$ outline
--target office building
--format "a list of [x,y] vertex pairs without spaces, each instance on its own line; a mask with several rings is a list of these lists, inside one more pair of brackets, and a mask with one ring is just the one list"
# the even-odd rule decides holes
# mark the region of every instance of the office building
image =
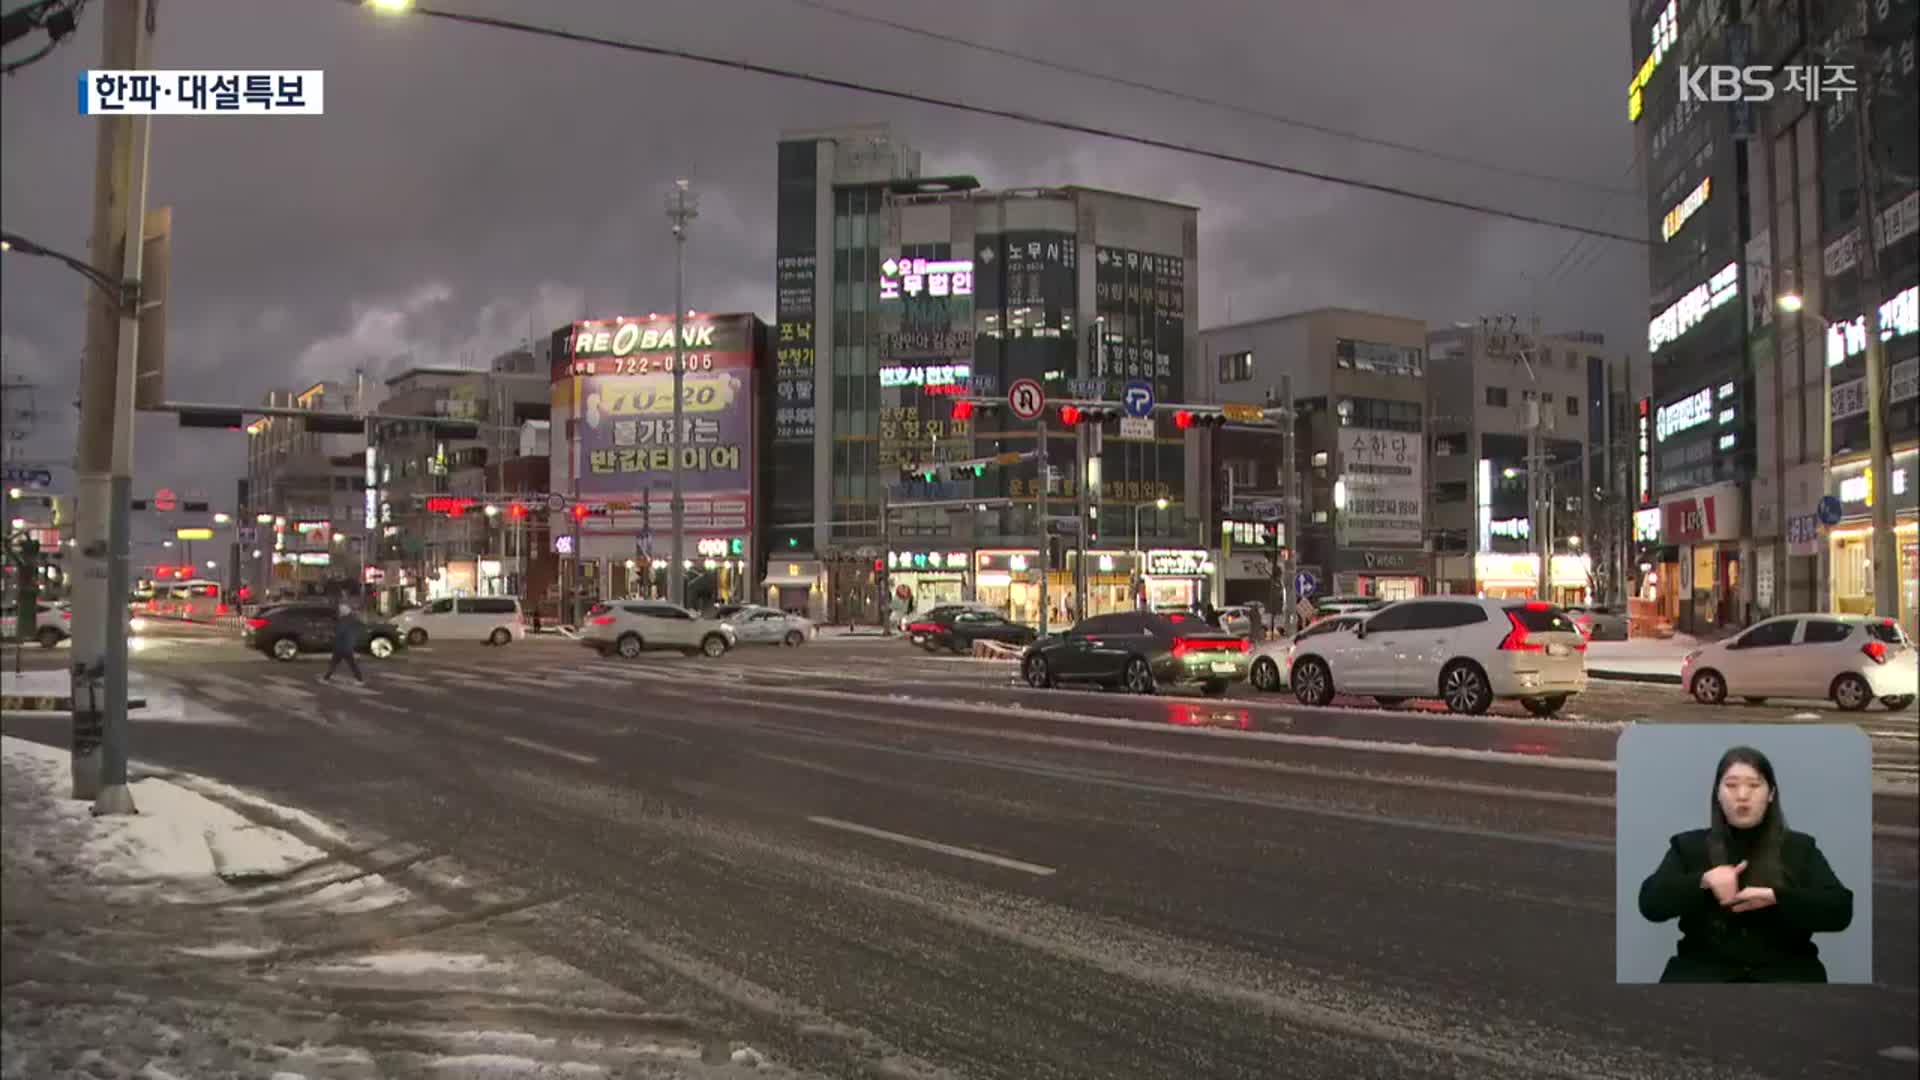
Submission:
[[[365,441],[362,435],[313,433],[300,418],[268,415],[252,421],[248,426],[247,505],[238,508],[235,538],[219,538],[239,544],[243,563],[235,578],[263,601],[283,597],[358,592],[366,538],[360,526],[364,504]],[[322,380],[300,391],[270,392],[263,402],[266,406],[349,413],[360,408],[357,384]]]

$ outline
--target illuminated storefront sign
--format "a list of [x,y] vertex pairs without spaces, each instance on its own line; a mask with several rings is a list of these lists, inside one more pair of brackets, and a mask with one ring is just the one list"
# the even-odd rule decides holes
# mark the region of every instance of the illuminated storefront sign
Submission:
[[744,539],[740,537],[703,537],[696,542],[696,553],[706,558],[716,558],[741,557],[744,553]]
[[1493,536],[1514,539],[1528,539],[1531,535],[1530,519],[1525,518],[1494,519],[1490,524],[1490,531]]
[[1148,551],[1146,574],[1150,576],[1200,576],[1209,573],[1212,567],[1207,551],[1195,549],[1156,549]]
[[[1871,466],[1856,466],[1860,471],[1841,480],[1838,486],[1838,494],[1843,506],[1843,515],[1850,516],[1871,510],[1873,503],[1873,471]],[[1896,511],[1911,507],[1911,501],[1903,497],[1908,495],[1910,488],[1910,468],[1915,462],[1915,452],[1910,451],[1897,455],[1890,482],[1891,494],[1896,497]]]
[[1639,505],[1645,506],[1653,501],[1651,470],[1651,402],[1649,398],[1643,398],[1638,402],[1636,475]]
[[213,539],[213,530],[205,527],[184,527],[176,529],[176,539],[187,541],[196,540],[204,541]]
[[[656,369],[672,372],[672,352],[676,350],[675,326],[671,317],[650,316],[646,319],[630,318],[583,321],[574,326],[569,354],[573,363],[566,373],[578,375],[599,374],[645,374]],[[716,343],[716,326],[710,322],[688,322],[681,320],[685,338],[679,349],[682,354],[725,347]],[[688,355],[689,370],[693,370],[698,358]],[[659,353],[648,358],[636,354]]]
[[377,448],[368,446],[365,456],[364,483],[364,526],[369,529],[376,527],[379,523],[380,508],[378,495],[377,458]]
[[1658,411],[1656,424],[1658,440],[1663,443],[1672,435],[1710,422],[1714,418],[1712,388],[1705,388],[1685,398],[1661,407]]
[[1734,299],[1738,292],[1738,263],[1729,262],[1706,282],[1695,287],[1650,322],[1649,331],[1650,351],[1656,352],[1665,345],[1677,339],[1702,322],[1707,315]]
[[1661,529],[1661,509],[1656,506],[1635,511],[1633,518],[1634,538],[1636,542],[1655,543],[1659,541]]
[[314,534],[330,534],[332,530],[330,521],[309,521],[299,521],[294,524],[294,531],[305,537],[310,537]]
[[891,551],[888,555],[888,567],[898,570],[941,570],[961,572],[967,569],[969,561],[967,552],[913,552]]
[[1629,84],[1629,121],[1637,121],[1644,108],[1643,93],[1653,74],[1666,54],[1676,42],[1678,34],[1677,13],[1677,0],[1670,0],[1653,24],[1650,33],[1650,52]]
[[[1885,342],[1897,337],[1920,332],[1920,287],[1909,287],[1882,305],[1879,312],[1881,341]],[[1827,365],[1832,368],[1865,351],[1866,331],[1864,315],[1846,322],[1830,324],[1827,333]]]
[[1700,209],[1710,197],[1711,177],[1703,179],[1697,187],[1677,204],[1666,214],[1662,224],[1662,240],[1669,240],[1681,230],[1694,213]]
[[933,261],[922,259],[890,259],[881,263],[879,276],[880,300],[896,300],[905,297],[921,297],[972,296],[974,287],[974,264],[967,260]]
[[879,371],[880,384],[882,388],[916,386],[934,388],[957,387],[956,393],[964,390],[971,378],[971,366],[966,364],[920,366],[898,365],[883,366]]

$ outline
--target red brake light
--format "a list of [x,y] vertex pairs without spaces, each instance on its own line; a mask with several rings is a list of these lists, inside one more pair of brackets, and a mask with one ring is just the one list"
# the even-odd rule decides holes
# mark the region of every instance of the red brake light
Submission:
[[605,626],[614,624],[615,619],[611,616],[597,616],[590,621],[595,625]]
[[1535,601],[1528,601],[1525,605],[1526,610],[1537,612],[1546,611],[1550,610],[1552,605],[1543,601],[1533,600]]
[[216,614],[221,615],[226,615],[230,613],[228,607],[224,602],[219,602],[216,607]]
[[62,610],[60,614],[63,620],[71,621],[72,615],[71,610]]
[[930,622],[916,622],[909,625],[906,630],[910,633],[933,633],[937,632],[941,629],[938,624]]
[[1172,644],[1172,655],[1180,657],[1192,652],[1212,651],[1217,652],[1235,652],[1244,653],[1248,651],[1249,646],[1247,641],[1243,639],[1220,640],[1175,638]]
[[254,630],[261,630],[267,627],[269,619],[258,617],[251,617],[246,620],[248,627]]
[[1512,611],[1506,611],[1512,629],[1499,645],[1499,649],[1506,651],[1542,652],[1546,649],[1543,645],[1529,643],[1527,639],[1529,632],[1517,614]]
[[1886,661],[1887,650],[1885,644],[1876,639],[1868,641],[1862,648],[1862,652],[1876,663],[1883,665]]

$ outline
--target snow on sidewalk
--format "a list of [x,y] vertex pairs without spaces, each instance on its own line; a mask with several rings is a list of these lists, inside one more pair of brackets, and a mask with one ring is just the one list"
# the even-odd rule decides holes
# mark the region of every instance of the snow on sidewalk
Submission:
[[[233,726],[245,726],[248,721],[195,704],[190,709],[185,698],[174,685],[163,681],[150,680],[140,673],[130,673],[129,697],[143,703],[132,715],[140,722],[162,721]],[[36,669],[16,673],[10,670],[0,671],[0,696],[67,699],[72,692],[71,675],[64,669]]]
[[1660,676],[1670,681],[1679,679],[1682,662],[1688,653],[1700,647],[1700,642],[1692,636],[1677,634],[1669,639],[1632,639],[1622,642],[1600,641],[1590,642],[1587,649],[1586,664],[1588,671],[1631,676]]
[[214,878],[240,879],[278,876],[326,858],[326,853],[283,831],[256,824],[229,809],[179,785],[157,778],[138,779],[129,786],[138,815],[94,818],[89,803],[66,797],[71,788],[69,752],[14,737],[0,737],[0,765],[5,771],[8,858],[42,863],[55,876],[78,876],[100,882],[126,884],[170,879],[191,884]]

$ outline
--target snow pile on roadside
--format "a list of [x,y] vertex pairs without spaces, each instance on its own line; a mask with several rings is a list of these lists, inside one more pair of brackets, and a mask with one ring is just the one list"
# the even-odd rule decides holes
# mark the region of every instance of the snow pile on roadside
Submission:
[[126,817],[93,817],[90,803],[70,799],[70,752],[17,738],[0,736],[0,765],[4,765],[10,844],[18,843],[19,856],[47,864],[57,872],[80,875],[104,882],[125,883],[166,879],[246,878],[283,875],[297,867],[327,858],[325,853],[280,830],[257,825],[229,809],[171,782],[154,778],[140,779],[129,786],[138,814]]
[[0,671],[0,694],[36,697],[44,696],[65,697],[71,692],[72,675],[66,669],[42,669],[16,672],[10,670]]
[[1595,641],[1588,644],[1586,660],[1588,669],[1631,674],[1654,674],[1679,676],[1682,661],[1688,653],[1700,647],[1699,641],[1691,636],[1677,634],[1671,639],[1632,639],[1623,642]]

